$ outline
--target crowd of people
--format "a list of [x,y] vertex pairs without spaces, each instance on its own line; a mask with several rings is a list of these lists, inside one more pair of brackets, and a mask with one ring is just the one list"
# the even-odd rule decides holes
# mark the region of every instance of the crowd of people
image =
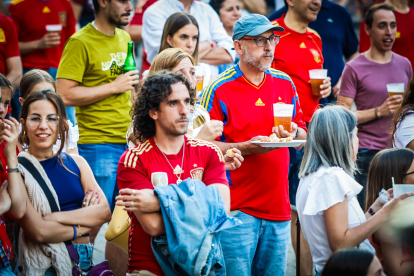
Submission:
[[[0,275],[126,275],[130,276],[195,275],[286,275],[290,240],[299,261],[296,269],[300,275],[414,275],[414,255],[411,239],[414,219],[410,213],[403,218],[397,214],[410,207],[414,182],[414,11],[406,0],[391,0],[369,7],[361,26],[358,40],[351,17],[344,7],[328,0],[297,0],[273,1],[279,9],[269,14],[264,0],[139,0],[135,3],[123,0],[13,0],[8,7],[9,17],[0,13]],[[109,223],[104,263],[94,264],[92,259],[97,234],[104,223]],[[129,41],[144,44],[136,52],[141,70],[125,70]],[[280,107],[290,108],[287,124],[276,123],[276,110]],[[127,238],[115,242],[112,231],[121,227],[128,220]],[[309,73],[320,68],[328,72],[314,86]],[[406,231],[396,231],[402,220]],[[267,141],[287,141],[266,146]]]

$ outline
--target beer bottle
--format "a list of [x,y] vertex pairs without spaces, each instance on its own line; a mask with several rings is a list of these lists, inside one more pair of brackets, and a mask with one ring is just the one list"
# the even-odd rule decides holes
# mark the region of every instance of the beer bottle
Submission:
[[124,64],[123,69],[124,73],[131,71],[136,70],[136,65],[133,53],[133,43],[134,42],[130,41],[128,43],[128,50],[126,58]]

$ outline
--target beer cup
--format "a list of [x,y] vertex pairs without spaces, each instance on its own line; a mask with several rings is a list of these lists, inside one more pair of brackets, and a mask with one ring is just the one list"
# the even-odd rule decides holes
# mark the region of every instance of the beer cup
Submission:
[[201,77],[201,82],[196,85],[197,98],[199,98],[199,93],[200,95],[203,89],[204,83],[204,79],[205,71],[203,66],[194,66],[195,70],[196,68],[195,76],[197,77]]
[[391,84],[387,84],[387,89],[389,97],[397,95],[401,95],[401,97],[404,93],[404,83],[393,83]]
[[274,126],[278,128],[281,124],[283,127],[285,131],[291,132],[291,124],[293,112],[294,105],[290,104],[286,104],[277,103],[273,104],[274,122]]
[[327,69],[316,69],[312,70],[309,70],[310,80],[311,81],[312,93],[315,96],[320,96],[321,94],[321,90],[320,86],[324,83],[323,82],[327,77]]
[[48,33],[52,33],[55,32],[59,34],[60,35],[61,30],[62,32],[62,25],[58,24],[48,24],[50,25],[46,25],[46,29]]

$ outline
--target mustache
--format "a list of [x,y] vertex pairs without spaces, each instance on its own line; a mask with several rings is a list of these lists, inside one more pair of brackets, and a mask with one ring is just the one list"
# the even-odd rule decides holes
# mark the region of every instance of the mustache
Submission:
[[179,123],[179,122],[184,120],[189,121],[189,118],[187,116],[183,116],[181,117],[174,122],[178,123]]
[[268,52],[267,52],[261,55],[261,57],[273,57],[274,55],[274,51],[270,51]]

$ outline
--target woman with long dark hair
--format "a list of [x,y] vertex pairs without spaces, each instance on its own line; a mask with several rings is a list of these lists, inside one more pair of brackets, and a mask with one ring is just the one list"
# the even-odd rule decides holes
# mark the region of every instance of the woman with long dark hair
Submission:
[[[26,99],[21,112],[22,131],[19,136],[19,143],[28,145],[27,152],[22,152],[18,155],[30,163],[34,170],[22,163],[22,170],[25,176],[25,183],[28,196],[26,215],[19,222],[22,230],[19,241],[19,267],[24,275],[37,275],[41,273],[48,275],[71,275],[73,266],[66,247],[63,242],[71,240],[79,256],[81,269],[86,272],[92,265],[92,247],[86,234],[94,227],[97,227],[110,220],[110,209],[104,194],[94,178],[92,171],[85,159],[75,154],[71,155],[63,152],[68,130],[64,103],[58,94],[51,90],[44,90],[31,93]],[[34,177],[36,170],[47,186],[54,199],[46,197],[38,178]],[[60,211],[51,213],[52,199],[60,207]],[[59,136],[62,142],[57,152],[52,149]]]
[[373,253],[364,250],[354,249],[346,249],[333,253],[328,260],[322,273],[322,276],[385,276],[382,268],[380,263]]
[[409,148],[414,151],[414,76],[410,82],[408,87],[403,97],[401,105],[397,111],[394,118],[394,125],[392,135],[392,143],[394,147],[399,148]]
[[[396,184],[414,184],[414,151],[404,148],[395,148],[381,151],[375,155],[371,163],[368,174],[367,189],[367,196],[366,200],[368,207],[372,204],[382,189],[388,190],[393,187],[392,178]],[[403,244],[401,240],[401,236],[398,236],[390,230],[390,224],[385,224],[370,237],[370,242],[374,247],[378,258],[383,266],[385,272],[389,275],[414,275],[414,255]]]

